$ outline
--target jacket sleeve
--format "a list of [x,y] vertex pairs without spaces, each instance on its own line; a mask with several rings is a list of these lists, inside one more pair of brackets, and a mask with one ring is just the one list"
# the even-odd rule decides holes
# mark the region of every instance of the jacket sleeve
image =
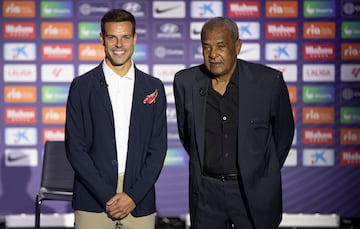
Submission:
[[272,99],[272,109],[273,125],[272,125],[275,143],[277,155],[278,157],[280,166],[282,167],[284,163],[292,144],[293,139],[294,135],[294,121],[291,104],[289,99],[289,95],[287,87],[281,73],[275,78],[274,95]]
[[106,203],[115,193],[116,189],[108,182],[108,178],[104,178],[98,170],[89,154],[92,143],[92,137],[91,137],[93,130],[92,122],[89,113],[91,113],[87,109],[89,101],[87,93],[82,87],[80,90],[80,84],[85,82],[80,82],[75,79],[72,83],[70,87],[68,99],[66,107],[65,138],[66,148],[68,158],[75,172],[77,180],[81,182],[84,187],[91,193],[104,208]]
[[176,73],[175,76],[173,83],[173,88],[175,101],[176,111],[177,123],[179,135],[180,140],[184,148],[188,153],[189,151],[189,147],[190,147],[187,139],[189,139],[186,135],[187,131],[185,129],[187,125],[186,121],[185,104],[185,88],[181,80],[181,73]]

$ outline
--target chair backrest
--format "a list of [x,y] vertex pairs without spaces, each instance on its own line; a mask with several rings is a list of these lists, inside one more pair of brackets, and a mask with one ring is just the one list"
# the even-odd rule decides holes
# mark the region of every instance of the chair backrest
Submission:
[[46,141],[44,148],[43,163],[42,169],[41,188],[45,188],[48,190],[52,190],[72,192],[73,186],[74,176],[74,172],[66,156],[65,143],[64,141]]

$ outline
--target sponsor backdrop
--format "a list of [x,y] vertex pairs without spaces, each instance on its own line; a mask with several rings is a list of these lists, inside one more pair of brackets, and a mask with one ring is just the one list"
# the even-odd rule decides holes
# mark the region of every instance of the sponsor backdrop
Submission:
[[[226,16],[234,19],[238,25],[243,44],[239,57],[251,61],[265,64],[282,71],[288,86],[296,122],[296,134],[290,154],[283,169],[284,211],[288,213],[335,213],[349,217],[360,216],[360,16],[360,0],[319,0],[237,1],[233,0],[215,1],[125,1],[65,0],[61,1],[5,0],[1,2],[1,39],[0,134],[0,214],[34,213],[34,198],[39,186],[44,142],[49,139],[64,139],[65,106],[69,85],[72,79],[97,65],[104,56],[103,48],[99,40],[99,21],[102,15],[111,8],[123,8],[132,12],[137,18],[138,41],[133,59],[139,68],[161,79],[165,84],[168,102],[168,137],[169,147],[163,171],[157,185],[157,202],[160,215],[181,215],[188,213],[187,202],[187,156],[178,140],[172,85],[174,73],[183,68],[202,63],[202,52],[199,33],[202,25],[209,17]],[[71,212],[69,203],[46,203],[45,212]]]

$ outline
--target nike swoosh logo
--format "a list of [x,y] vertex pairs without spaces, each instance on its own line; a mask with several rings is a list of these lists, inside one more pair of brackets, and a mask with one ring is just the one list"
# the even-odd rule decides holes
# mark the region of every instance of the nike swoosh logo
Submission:
[[251,49],[243,49],[245,50],[241,50],[240,54],[244,54],[248,53],[252,51]]
[[165,13],[169,11],[173,10],[179,7],[180,6],[173,6],[175,7],[170,7],[161,9],[157,7],[155,10],[155,12],[161,14],[161,13]]
[[27,155],[23,155],[15,156],[9,155],[7,158],[8,161],[11,162],[17,161],[27,157]]
[[201,31],[194,29],[193,30],[193,34],[196,35],[200,34],[201,32]]

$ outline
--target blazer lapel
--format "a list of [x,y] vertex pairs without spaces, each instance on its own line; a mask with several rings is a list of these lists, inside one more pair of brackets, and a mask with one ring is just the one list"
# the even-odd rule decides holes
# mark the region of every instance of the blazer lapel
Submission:
[[100,100],[100,104],[102,104],[110,120],[113,127],[114,127],[114,121],[112,107],[110,97],[108,91],[106,82],[104,74],[102,68],[102,62],[96,69],[93,74],[94,75],[93,86],[95,90],[96,95]]
[[[136,139],[140,136],[139,131],[140,130],[141,132],[141,127],[138,126],[143,122],[139,122],[139,120],[143,119],[143,116],[146,115],[145,107],[143,103],[142,102],[144,99],[147,91],[145,85],[146,84],[142,81],[144,80],[142,73],[135,67],[135,75],[134,84],[133,99],[132,103],[130,120],[129,129],[129,138],[128,145],[129,149],[128,152],[131,152],[134,146],[134,144],[137,144]],[[131,162],[130,156],[129,154],[128,157]]]
[[145,106],[138,106],[138,101],[142,101],[145,97],[143,95],[145,92],[146,91],[142,82],[141,84],[142,78],[140,74],[139,74],[137,70],[135,70],[134,88],[133,95],[132,108],[131,113],[130,128],[134,127],[133,126],[132,124],[137,123],[136,121],[132,121],[138,119],[139,117],[139,116],[144,112],[140,109]]
[[197,149],[199,153],[200,162],[201,164],[201,168],[203,168],[204,152],[205,130],[205,120],[206,104],[206,100],[209,83],[210,81],[206,75],[202,74],[197,76],[197,82],[198,83],[194,84],[192,94],[193,92],[193,102],[194,100],[193,106],[195,125],[195,138],[197,145]]
[[[253,84],[254,84],[252,76],[252,74],[248,72],[248,70],[242,62],[238,60],[239,78],[239,101],[238,108],[239,106],[238,123],[238,152],[242,152],[245,150],[239,147],[246,145],[247,145],[245,141],[247,133],[245,131],[247,130],[248,124],[248,120],[244,115],[248,110],[249,109],[253,106],[251,98],[253,97],[252,93],[254,89]],[[240,153],[238,155],[238,162],[243,161],[241,157],[244,155]]]

